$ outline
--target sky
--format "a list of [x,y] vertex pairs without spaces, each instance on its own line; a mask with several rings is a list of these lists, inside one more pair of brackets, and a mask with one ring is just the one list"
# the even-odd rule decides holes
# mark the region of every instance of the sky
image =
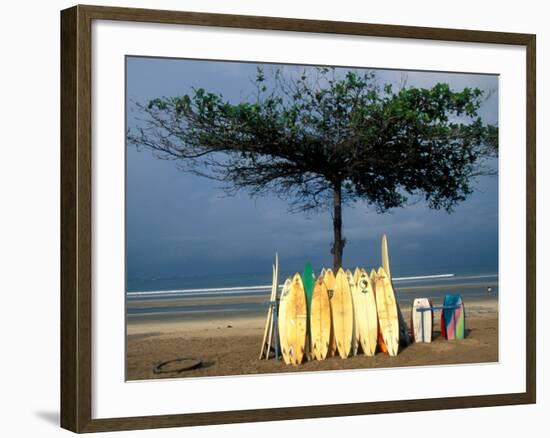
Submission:
[[[287,203],[272,196],[251,199],[245,191],[229,198],[220,190],[219,183],[178,170],[175,161],[158,160],[148,149],[139,151],[129,144],[126,149],[126,252],[128,280],[233,274],[266,274],[269,279],[275,251],[279,254],[282,271],[301,271],[307,259],[316,267],[331,266],[332,219],[329,212],[317,213],[289,213]],[[496,273],[498,269],[498,177],[481,177],[475,183],[476,191],[451,214],[429,209],[421,202],[380,215],[361,202],[343,208],[343,233],[347,241],[344,253],[344,267],[366,266],[370,268],[380,264],[380,239],[384,232],[388,236],[393,276],[447,273]],[[128,130],[141,125],[140,116],[135,109],[135,102],[144,103],[154,97],[190,94],[193,87],[220,93],[230,101],[237,102],[250,97],[258,64],[232,62],[128,57],[126,73]],[[498,124],[498,77],[491,75],[428,72],[375,70],[378,83],[423,87],[429,87],[438,82],[447,82],[454,91],[469,87],[478,87],[489,93],[479,112],[484,122]],[[302,67],[284,66],[284,71],[291,75],[301,71]],[[268,74],[277,66],[264,66]]]

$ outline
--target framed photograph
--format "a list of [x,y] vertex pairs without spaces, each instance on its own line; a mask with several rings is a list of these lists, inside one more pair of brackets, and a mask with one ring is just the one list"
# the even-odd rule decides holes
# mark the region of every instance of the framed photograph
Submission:
[[77,433],[535,403],[536,370],[535,199],[535,35],[451,29],[87,6],[76,6],[61,12],[61,426]]

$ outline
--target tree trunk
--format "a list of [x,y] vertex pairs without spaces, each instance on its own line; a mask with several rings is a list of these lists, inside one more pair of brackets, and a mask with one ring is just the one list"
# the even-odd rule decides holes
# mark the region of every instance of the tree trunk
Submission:
[[333,192],[333,229],[334,239],[331,251],[333,255],[333,267],[335,273],[342,265],[343,247],[344,249],[345,241],[342,236],[342,210],[341,187],[341,183],[339,183],[334,185]]

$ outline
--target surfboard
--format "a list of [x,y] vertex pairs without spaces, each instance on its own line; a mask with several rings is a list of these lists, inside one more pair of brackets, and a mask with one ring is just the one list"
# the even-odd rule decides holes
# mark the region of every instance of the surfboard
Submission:
[[465,325],[465,317],[464,306],[462,298],[459,294],[450,294],[445,296],[443,306],[456,306],[456,309],[444,309],[441,313],[441,320],[442,336],[449,340],[460,339],[464,339]]
[[377,274],[375,269],[372,269],[370,273],[370,279],[371,283],[375,288],[375,281]]
[[306,355],[309,360],[311,357],[311,351],[312,349],[311,338],[309,330],[309,322],[312,296],[315,283],[315,277],[311,263],[307,262],[304,268],[302,275],[302,280],[306,296],[307,314],[307,324]]
[[292,364],[297,365],[301,363],[303,359],[305,351],[306,336],[307,330],[307,306],[305,293],[300,274],[296,273],[292,279],[289,291],[285,317],[286,321],[286,325],[285,329],[288,346],[288,355]]
[[312,352],[313,358],[320,360],[324,360],[327,356],[329,350],[331,329],[331,316],[330,303],[326,286],[322,277],[319,277],[315,283],[311,300],[310,317],[310,330],[312,346]]
[[350,270],[346,270],[346,274],[349,285],[352,298],[352,310],[353,320],[352,341],[352,345],[350,354],[353,356],[357,355],[360,343],[359,336],[358,319],[359,313],[358,315],[357,291],[356,282],[354,279],[354,275]]
[[388,245],[387,238],[386,234],[383,234],[381,244],[382,266],[388,277],[391,279],[390,262],[389,263]]
[[[380,323],[378,320],[378,338],[377,343],[379,348],[381,352],[385,353],[389,352],[384,342],[383,336],[381,331],[380,328]],[[377,274],[376,270],[372,269],[370,273],[370,279],[372,287],[375,295],[375,299],[378,304],[377,297],[376,282]]]
[[278,319],[278,323],[279,341],[284,362],[289,365],[291,362],[288,352],[289,351],[287,335],[286,334],[287,312],[287,306],[289,302],[289,295],[290,291],[291,279],[287,278],[283,286],[279,303]]
[[397,311],[397,305],[392,285],[384,269],[381,266],[377,272],[375,283],[377,311],[380,330],[385,345],[390,356],[394,356],[398,354],[399,340],[399,321]]
[[331,301],[333,324],[338,354],[344,359],[350,355],[351,351],[353,335],[353,324],[354,322],[352,297],[347,275],[341,267],[336,274],[336,283],[334,291],[334,295]]
[[[261,351],[259,359],[261,360],[265,355],[265,360],[269,359],[273,334],[275,328],[274,319],[274,307],[277,296],[278,284],[278,256],[276,252],[275,263],[272,267],[272,287],[266,321],[262,343]],[[275,343],[277,343],[277,339],[275,339]]]
[[427,308],[432,307],[431,302],[426,298],[415,298],[412,305],[411,318],[411,324],[413,332],[414,341],[418,343],[422,342],[428,343],[432,342],[433,311],[429,310],[420,312],[416,309],[423,308]]
[[[267,341],[267,346],[266,359],[269,359],[272,344],[273,336],[273,332],[275,331],[274,322],[274,317],[273,312],[277,296],[278,286],[278,255],[276,252],[275,263],[273,267],[272,292],[270,298],[271,303],[270,304],[271,311],[270,314],[269,331]],[[274,341],[277,342],[277,340]]]
[[307,303],[307,309],[309,315],[312,296],[315,283],[315,278],[312,266],[310,262],[306,262],[302,276],[302,280],[304,289],[306,295]]
[[358,267],[356,267],[353,276],[354,281],[357,285],[357,283],[361,274],[362,268]]
[[[397,303],[397,308],[399,323],[399,339],[400,345],[404,346],[404,347],[408,346],[410,342],[409,329],[400,309],[399,303]],[[387,235],[383,234],[381,242],[381,252],[382,266],[387,275],[392,283],[392,278],[391,274],[389,257],[388,246],[388,242]]]
[[332,300],[334,296],[334,292],[336,284],[336,279],[332,270],[330,268],[325,270],[325,272],[323,276],[323,280],[327,289],[327,292],[331,309],[331,330],[329,346],[328,356],[332,356],[336,355],[337,351],[336,340],[334,334],[334,313],[332,305]]
[[356,312],[358,316],[358,321],[359,339],[363,353],[368,356],[373,356],[376,350],[378,334],[378,320],[376,304],[374,292],[368,273],[362,268],[356,285],[357,293],[357,301]]

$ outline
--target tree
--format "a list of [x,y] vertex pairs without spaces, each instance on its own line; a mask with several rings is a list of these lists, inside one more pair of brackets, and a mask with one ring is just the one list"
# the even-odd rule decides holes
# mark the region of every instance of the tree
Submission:
[[423,197],[430,208],[450,211],[473,191],[474,176],[494,173],[487,159],[498,154],[498,127],[484,124],[478,114],[485,92],[476,88],[465,88],[461,91],[452,91],[447,83],[439,83],[431,88],[404,87],[394,92],[392,85],[379,86],[373,72],[349,70],[344,76],[329,68],[303,70],[300,76],[284,75],[280,69],[269,79],[260,68],[254,81],[255,91],[252,97],[239,103],[231,103],[221,95],[200,88],[181,96],[157,98],[135,105],[144,116],[144,125],[128,132],[129,144],[150,149],[160,158],[177,160],[180,169],[223,182],[226,191],[232,194],[245,187],[253,197],[271,192],[289,201],[291,211],[332,209],[334,239],[331,250],[335,269],[341,266],[345,240],[342,234],[342,205],[362,200],[382,212],[407,204],[411,198]]

